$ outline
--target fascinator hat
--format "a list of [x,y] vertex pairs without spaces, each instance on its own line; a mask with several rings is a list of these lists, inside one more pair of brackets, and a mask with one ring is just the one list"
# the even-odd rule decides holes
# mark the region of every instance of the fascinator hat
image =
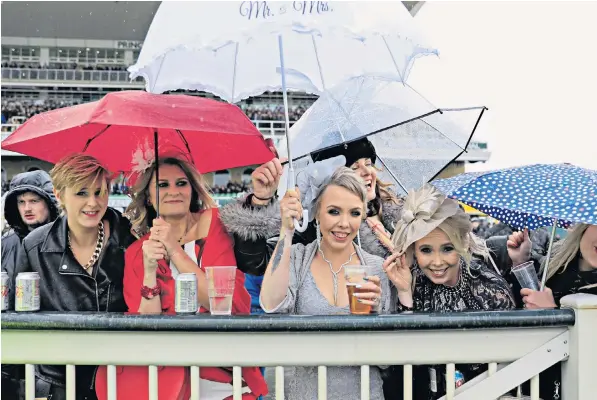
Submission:
[[296,184],[300,192],[301,198],[301,202],[305,210],[308,211],[308,219],[310,223],[315,217],[315,208],[316,200],[320,193],[329,183],[332,176],[337,169],[345,165],[346,159],[343,155],[316,162],[309,165],[303,170],[298,173],[296,177]]
[[[155,149],[146,139],[145,142],[139,144],[132,154],[131,164],[132,168],[127,177],[128,185],[132,187],[136,184],[140,177],[144,175],[147,171],[153,167],[155,163]],[[175,158],[186,162],[194,166],[194,161],[188,152],[167,141],[162,141],[158,146],[158,155],[160,160],[168,158]]]
[[449,199],[433,186],[429,184],[426,184],[418,190],[410,190],[404,201],[401,217],[396,223],[394,233],[392,239],[396,252],[403,253],[414,243],[423,238],[442,224],[445,220],[462,212],[458,204],[455,200]]

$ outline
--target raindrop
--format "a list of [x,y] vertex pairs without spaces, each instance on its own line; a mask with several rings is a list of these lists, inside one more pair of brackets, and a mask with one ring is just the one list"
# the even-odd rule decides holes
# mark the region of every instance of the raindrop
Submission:
[[126,20],[123,20],[124,23],[126,23]]
[[136,32],[136,29],[133,28],[133,32]]
[[92,15],[92,12],[89,12],[89,15]]
[[176,108],[176,105],[174,104],[173,103],[171,107],[173,108]]

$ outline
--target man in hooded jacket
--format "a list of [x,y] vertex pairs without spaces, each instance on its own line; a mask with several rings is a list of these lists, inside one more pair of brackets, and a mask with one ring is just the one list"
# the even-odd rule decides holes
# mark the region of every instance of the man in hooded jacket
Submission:
[[[49,174],[41,170],[18,174],[12,179],[9,190],[4,198],[4,217],[9,229],[2,238],[1,245],[1,270],[9,274],[9,284],[14,281],[14,274],[18,252],[21,246],[21,242],[28,233],[38,227],[42,226],[55,220],[58,215],[58,209],[53,192],[53,186]],[[20,399],[24,395],[22,381],[24,377],[24,365],[2,365],[1,399]],[[12,305],[12,299],[8,300]]]

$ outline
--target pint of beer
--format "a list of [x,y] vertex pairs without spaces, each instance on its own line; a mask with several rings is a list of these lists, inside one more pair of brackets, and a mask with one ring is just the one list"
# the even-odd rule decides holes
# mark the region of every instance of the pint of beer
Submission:
[[351,314],[362,315],[366,315],[371,313],[372,306],[359,302],[357,297],[354,296],[355,293],[360,293],[368,291],[357,287],[368,282],[364,278],[372,273],[372,268],[368,266],[358,265],[349,265],[344,267],[346,284],[348,292],[350,308]]

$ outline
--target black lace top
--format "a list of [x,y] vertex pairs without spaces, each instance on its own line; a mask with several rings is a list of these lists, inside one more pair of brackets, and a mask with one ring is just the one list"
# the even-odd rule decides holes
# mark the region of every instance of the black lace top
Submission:
[[[398,311],[412,310],[416,312],[442,312],[506,310],[515,308],[515,301],[509,285],[504,278],[482,260],[473,259],[468,268],[461,258],[458,282],[455,287],[433,284],[419,268],[415,266],[414,273],[415,287],[413,295],[413,309],[408,309],[398,303]],[[437,399],[446,393],[445,365],[430,365],[428,366],[415,366],[414,371],[414,398],[429,399]],[[458,364],[455,369],[461,373],[464,381],[468,381],[486,370],[486,366],[481,364]]]
[[459,277],[457,285],[453,287],[437,285],[430,281],[420,269],[416,268],[414,272],[415,288],[413,295],[413,310],[420,312],[446,312],[484,310],[504,310],[516,308],[513,295],[509,286],[503,277],[481,260],[473,259],[468,269],[461,258]]

